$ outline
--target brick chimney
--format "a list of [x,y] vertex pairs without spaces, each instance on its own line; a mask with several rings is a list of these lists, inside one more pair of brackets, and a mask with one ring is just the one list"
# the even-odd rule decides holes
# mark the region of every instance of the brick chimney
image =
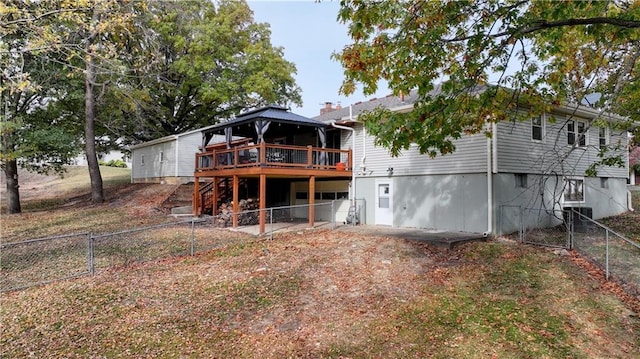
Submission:
[[339,102],[334,108],[332,102],[325,102],[324,107],[320,109],[320,115],[321,115],[334,111],[338,110],[342,108]]

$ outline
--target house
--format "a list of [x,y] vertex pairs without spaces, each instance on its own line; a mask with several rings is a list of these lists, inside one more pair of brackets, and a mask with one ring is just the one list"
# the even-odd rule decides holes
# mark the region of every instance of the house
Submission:
[[[519,230],[520,210],[526,209],[531,218],[524,218],[525,225],[531,227],[558,225],[558,210],[569,207],[580,207],[582,212],[597,219],[621,213],[629,208],[626,186],[628,167],[609,167],[599,168],[597,177],[585,177],[585,171],[597,158],[600,146],[620,144],[618,154],[627,159],[627,131],[615,131],[609,127],[590,127],[591,121],[599,115],[598,111],[584,106],[558,106],[554,112],[522,122],[503,122],[487,125],[492,135],[489,139],[484,134],[466,135],[455,141],[456,152],[431,158],[418,152],[417,147],[412,147],[396,158],[391,157],[386,149],[377,146],[357,118],[359,113],[382,105],[394,111],[410,111],[416,99],[415,92],[402,97],[390,96],[323,113],[313,119],[326,123],[337,123],[347,127],[334,137],[341,142],[340,148],[352,150],[355,163],[352,187],[356,197],[365,203],[361,219],[363,223],[401,227],[409,227],[494,234],[513,232]],[[615,115],[607,118],[611,122],[623,120]]]
[[[316,192],[333,188],[333,198],[344,197],[343,201],[348,207],[348,199],[341,188],[339,192],[333,187],[325,185],[329,183],[347,187],[352,177],[352,150],[342,149],[334,136],[340,132],[329,130],[327,124],[292,113],[283,107],[271,105],[243,113],[232,119],[202,130],[202,151],[195,156],[195,178],[193,212],[197,215],[208,213],[216,216],[220,203],[232,201],[233,226],[238,226],[239,199],[244,198],[257,198],[261,210],[259,218],[260,232],[265,233],[266,207],[288,206],[302,201],[309,205],[306,213],[288,213],[288,217],[306,217],[312,227],[316,219],[329,219],[330,213],[315,213]],[[224,138],[224,142],[212,141],[215,135]]]
[[[522,122],[503,122],[487,125],[492,137],[481,134],[466,135],[455,141],[456,152],[432,158],[419,152],[415,146],[394,159],[385,148],[378,147],[357,118],[359,113],[381,106],[397,111],[410,111],[416,99],[415,92],[401,97],[389,96],[341,108],[327,104],[320,115],[312,119],[302,118],[281,108],[263,108],[240,115],[236,119],[203,131],[204,143],[214,134],[236,135],[247,138],[247,142],[236,146],[229,143],[216,149],[208,148],[196,155],[196,183],[206,183],[197,190],[194,213],[214,212],[220,197],[212,198],[204,192],[225,193],[233,185],[233,203],[237,203],[243,185],[248,196],[260,196],[261,209],[275,205],[300,205],[348,198],[357,202],[360,223],[380,225],[482,233],[488,235],[518,231],[522,208],[535,217],[523,218],[527,226],[553,226],[563,219],[556,214],[566,207],[579,207],[582,212],[594,218],[600,218],[624,212],[629,208],[626,181],[629,168],[611,167],[599,168],[598,177],[585,177],[585,170],[598,159],[599,147],[616,144],[625,150],[627,143],[627,131],[615,131],[608,127],[590,127],[591,120],[600,115],[596,110],[582,106],[559,106],[554,112]],[[311,223],[318,215],[309,209],[308,217]],[[610,116],[607,121],[621,121],[618,117]],[[626,158],[626,150],[619,153]]]
[[631,149],[629,155],[629,174],[630,172],[628,184],[637,186],[640,185],[640,146],[635,146],[637,147]]
[[165,183],[176,184],[193,182],[195,169],[194,156],[199,152],[202,145],[202,137],[201,132],[213,126],[209,126],[203,128],[175,135],[166,136],[161,138],[136,145],[130,147],[131,153],[131,168],[132,166],[131,179],[132,183]]

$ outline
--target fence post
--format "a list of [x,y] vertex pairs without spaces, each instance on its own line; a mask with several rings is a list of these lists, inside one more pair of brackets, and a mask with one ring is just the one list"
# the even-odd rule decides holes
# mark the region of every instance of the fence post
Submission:
[[88,269],[90,274],[93,275],[95,274],[95,261],[94,242],[94,238],[92,234],[93,233],[88,233],[87,237],[88,239]]
[[332,200],[331,205],[331,212],[332,226],[332,230],[335,230],[336,226],[336,221],[335,204],[336,200]]
[[606,249],[605,262],[605,275],[607,280],[609,280],[610,273],[609,268],[609,231],[610,230],[606,229],[606,237],[605,235],[606,242],[605,251]]
[[273,240],[273,234],[274,230],[273,225],[273,207],[271,207],[269,208],[270,214],[270,240]]
[[193,256],[194,256],[195,252],[195,219],[192,219],[191,222],[191,226],[190,251],[190,255]]
[[571,248],[574,248],[575,244],[575,221],[573,208],[571,208],[570,211],[569,220],[570,236]]
[[519,214],[520,230],[519,228],[520,234],[520,240],[523,244],[525,241],[525,233],[524,216],[523,212],[525,211],[523,209],[520,205],[519,208]]

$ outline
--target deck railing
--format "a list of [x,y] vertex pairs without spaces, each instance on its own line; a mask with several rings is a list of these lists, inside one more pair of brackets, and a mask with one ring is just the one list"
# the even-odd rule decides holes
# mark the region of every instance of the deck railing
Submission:
[[352,151],[348,150],[286,145],[262,143],[258,145],[239,146],[230,149],[216,150],[196,154],[195,172],[214,170],[222,170],[249,167],[273,167],[335,170],[352,170]]

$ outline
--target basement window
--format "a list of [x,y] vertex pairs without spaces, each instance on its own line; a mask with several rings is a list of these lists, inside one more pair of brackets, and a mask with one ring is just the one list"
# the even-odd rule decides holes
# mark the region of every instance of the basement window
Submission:
[[604,189],[608,189],[609,187],[609,178],[605,177],[601,177],[603,178],[600,178],[600,187]]
[[515,182],[515,186],[518,188],[525,188],[528,186],[527,179],[527,174],[521,173],[515,173],[514,176]]
[[563,201],[565,203],[582,203],[585,201],[584,184],[584,178],[564,178]]

